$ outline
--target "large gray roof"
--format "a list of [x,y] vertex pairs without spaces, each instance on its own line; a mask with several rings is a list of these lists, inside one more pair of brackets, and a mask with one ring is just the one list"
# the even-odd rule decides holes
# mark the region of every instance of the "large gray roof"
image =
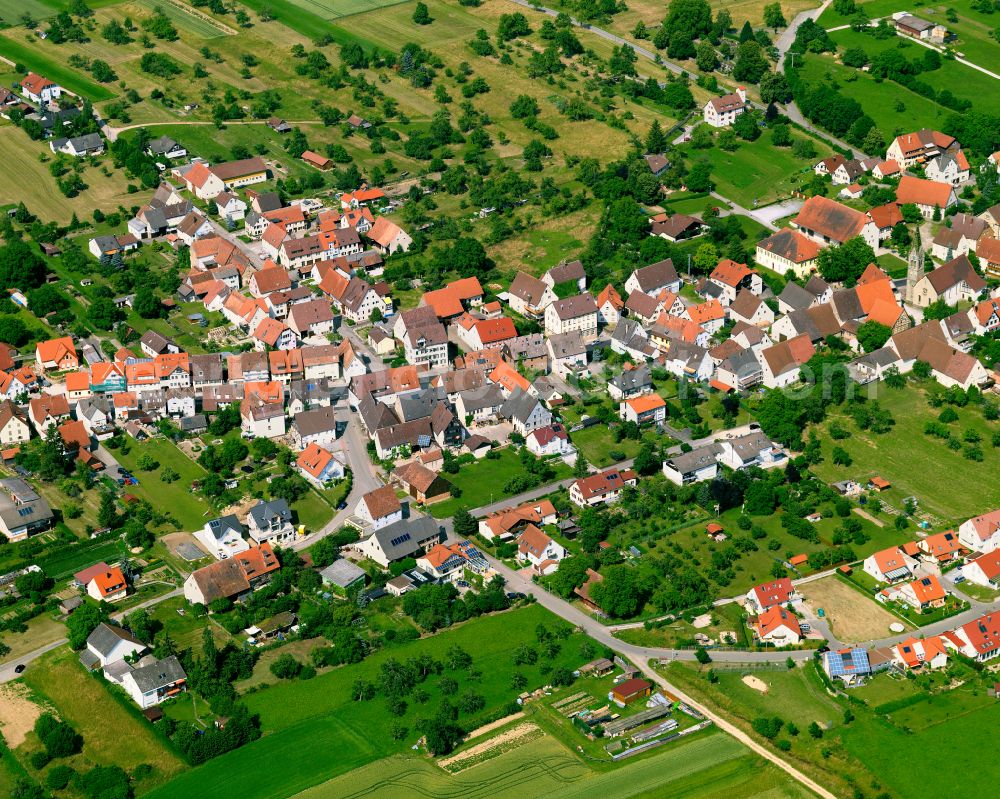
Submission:
[[162,660],[132,670],[132,677],[141,693],[147,693],[172,684],[180,680],[186,679],[186,675],[176,656],[171,655]]
[[122,628],[101,622],[87,638],[87,646],[105,657],[110,654],[116,645],[123,641],[131,643],[140,647],[145,647],[144,643]]
[[420,550],[419,542],[428,538],[439,532],[441,526],[435,519],[426,516],[401,520],[373,532],[372,537],[377,541],[389,561],[399,560],[414,554]]
[[320,571],[320,574],[324,582],[333,584],[345,589],[360,578],[364,578],[366,572],[361,568],[349,560],[341,558]]

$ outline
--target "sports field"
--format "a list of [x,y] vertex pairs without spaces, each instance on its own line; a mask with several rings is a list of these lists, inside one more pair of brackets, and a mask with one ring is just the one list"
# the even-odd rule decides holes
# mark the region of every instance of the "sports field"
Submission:
[[528,799],[539,796],[548,799],[584,799],[604,795],[623,799],[646,796],[668,796],[675,799],[715,796],[740,799],[811,796],[774,768],[761,762],[730,737],[717,733],[686,742],[665,745],[652,756],[624,762],[618,770],[601,773],[594,771],[554,739],[546,736],[457,775],[449,775],[429,762],[408,757],[382,760],[299,794],[297,799],[362,799],[392,795],[403,797],[418,796],[449,797],[453,799]]

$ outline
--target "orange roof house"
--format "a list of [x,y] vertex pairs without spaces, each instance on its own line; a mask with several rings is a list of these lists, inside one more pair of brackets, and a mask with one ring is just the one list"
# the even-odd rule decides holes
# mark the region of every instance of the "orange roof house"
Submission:
[[66,336],[46,341],[38,342],[36,346],[36,363],[44,370],[64,371],[78,369],[79,361],[72,338]]
[[480,283],[476,277],[471,277],[453,281],[442,288],[434,291],[427,292],[422,296],[421,304],[432,307],[439,319],[444,320],[461,315],[466,309],[467,304],[477,304],[482,298],[484,293]]
[[949,184],[904,175],[900,180],[897,190],[897,202],[904,204],[914,204],[923,208],[934,208],[942,210],[952,205],[955,201],[954,187]]
[[755,273],[755,270],[750,269],[746,264],[742,264],[729,259],[725,259],[720,261],[710,276],[712,280],[734,288],[738,286],[740,282],[750,275]]
[[123,573],[119,567],[113,566],[92,576],[87,585],[87,592],[93,598],[99,601],[113,601],[123,598],[127,595],[127,583]]
[[317,481],[321,481],[328,468],[335,459],[331,452],[312,441],[300,454],[296,462],[297,467]]
[[531,387],[530,382],[508,363],[501,360],[489,376],[490,381],[499,385],[506,392],[511,393],[519,388],[527,392]]
[[306,150],[302,153],[301,157],[303,161],[319,169],[324,170],[329,169],[332,164],[331,160],[311,150]]

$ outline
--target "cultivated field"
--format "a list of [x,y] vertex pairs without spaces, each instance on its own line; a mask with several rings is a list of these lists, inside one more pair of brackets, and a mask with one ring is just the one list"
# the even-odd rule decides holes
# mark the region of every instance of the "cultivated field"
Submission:
[[604,795],[624,799],[635,797],[669,796],[673,799],[717,796],[738,799],[773,797],[804,797],[810,795],[769,765],[763,763],[728,736],[718,733],[664,746],[651,755],[627,761],[617,770],[601,773],[593,771],[550,736],[535,741],[452,777],[425,761],[406,757],[380,761],[298,795],[298,799],[320,799],[378,797],[388,795],[450,797],[454,799],[519,799],[544,796],[548,799],[584,799]]
[[868,641],[884,637],[890,634],[889,625],[895,622],[903,623],[900,619],[835,576],[831,576],[801,585],[799,589],[813,612],[822,608],[834,634],[839,640],[850,643]]

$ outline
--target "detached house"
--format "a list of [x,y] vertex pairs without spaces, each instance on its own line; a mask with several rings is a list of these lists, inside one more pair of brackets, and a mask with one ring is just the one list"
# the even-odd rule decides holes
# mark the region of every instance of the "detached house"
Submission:
[[681,280],[671,259],[668,259],[634,270],[625,283],[625,289],[630,294],[637,291],[650,296],[655,297],[665,290],[673,294],[679,293],[681,286]]
[[184,597],[193,604],[210,605],[214,600],[222,598],[238,601],[269,582],[272,574],[280,568],[280,564],[269,543],[265,543],[195,571],[184,581]]
[[247,519],[250,539],[257,545],[264,545],[287,544],[295,539],[295,530],[292,524],[292,518],[291,511],[284,499],[276,499],[269,501],[262,501],[250,509]]
[[948,208],[957,203],[957,196],[954,188],[951,184],[922,179],[907,175],[903,175],[897,187],[896,199],[899,204],[915,204],[925,219],[932,219],[936,213],[940,216]]
[[967,255],[961,255],[928,273],[924,274],[916,283],[909,298],[910,303],[923,308],[939,300],[943,300],[946,304],[955,305],[961,302],[975,302],[986,289],[986,283],[976,272]]
[[251,547],[243,536],[243,526],[234,514],[230,514],[210,520],[201,529],[194,533],[195,537],[206,549],[210,554],[218,560],[224,560],[247,551]]
[[743,87],[738,87],[735,93],[726,95],[709,100],[703,108],[703,118],[705,122],[713,127],[720,128],[732,125],[738,116],[743,113],[750,107],[746,99],[746,93]]
[[35,356],[36,364],[45,371],[62,371],[75,370],[79,368],[79,361],[72,338],[67,336],[59,338],[38,342],[36,346]]
[[759,274],[745,265],[726,259],[720,262],[709,276],[708,280],[720,288],[722,293],[718,300],[724,305],[730,305],[736,298],[738,292],[744,289],[755,295],[760,295],[763,290],[763,283]]
[[807,199],[792,223],[800,232],[822,245],[835,244],[840,245],[853,238],[860,236],[875,250],[879,245],[879,230],[871,218],[867,215],[833,200],[820,196],[814,196]]
[[529,564],[535,573],[541,575],[551,574],[557,570],[559,561],[566,557],[567,551],[533,524],[529,524],[516,539],[518,548],[516,555],[518,561]]
[[587,507],[611,503],[617,501],[626,486],[636,486],[638,478],[635,472],[631,470],[622,471],[616,468],[612,468],[590,476],[578,479],[570,485],[569,493],[571,502],[580,507]]
[[519,271],[515,277],[507,293],[508,302],[512,310],[520,315],[533,319],[540,319],[546,312],[548,305],[556,299],[556,295],[545,282]]
[[804,278],[816,270],[820,248],[814,241],[794,228],[783,228],[772,235],[758,242],[756,247],[755,260],[759,265],[783,275],[790,271],[798,278]]
[[789,578],[785,577],[773,581],[755,586],[746,595],[746,609],[759,615],[774,607],[784,606],[793,601],[797,596],[794,586]]
[[356,516],[367,526],[377,530],[402,520],[403,516],[403,508],[393,488],[387,485],[369,492],[362,497],[355,510]]
[[1000,510],[996,510],[968,519],[958,528],[958,538],[960,543],[972,552],[989,553],[1000,548]]
[[917,564],[915,558],[905,552],[902,547],[892,547],[877,552],[865,559],[863,566],[863,570],[879,582],[894,583],[911,576]]

